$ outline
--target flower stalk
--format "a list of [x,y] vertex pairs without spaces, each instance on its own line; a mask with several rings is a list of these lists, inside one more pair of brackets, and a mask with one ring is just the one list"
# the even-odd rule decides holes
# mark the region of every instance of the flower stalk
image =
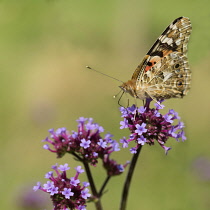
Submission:
[[96,188],[95,185],[92,175],[91,171],[87,162],[85,161],[83,161],[83,166],[84,164],[85,170],[88,178],[89,184],[90,182],[90,187],[93,195],[93,199],[95,204],[96,210],[101,210],[103,209],[101,204],[100,197],[99,193],[98,193]]
[[140,145],[136,152],[133,156],[132,160],[130,164],[129,170],[127,175],[126,180],[124,184],[122,195],[121,197],[120,210],[126,210],[126,206],[129,192],[130,186],[134,171],[138,158],[142,148],[142,144],[141,147]]

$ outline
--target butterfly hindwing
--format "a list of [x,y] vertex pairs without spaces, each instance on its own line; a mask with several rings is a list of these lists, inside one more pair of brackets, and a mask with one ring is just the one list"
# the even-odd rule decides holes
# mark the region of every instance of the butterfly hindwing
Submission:
[[[173,52],[166,56],[161,60],[161,66],[157,72],[156,65],[151,68],[152,69],[145,74],[146,75],[150,75],[147,77],[145,77],[144,82],[146,82],[148,87],[148,94],[155,98],[160,99],[165,99],[174,97],[175,98],[180,98],[187,94],[187,91],[188,93],[190,86],[189,88],[191,77],[191,71],[190,71],[188,62],[187,58],[184,54],[177,52]],[[154,74],[149,74],[149,72],[154,72]],[[145,81],[146,78],[147,81]]]

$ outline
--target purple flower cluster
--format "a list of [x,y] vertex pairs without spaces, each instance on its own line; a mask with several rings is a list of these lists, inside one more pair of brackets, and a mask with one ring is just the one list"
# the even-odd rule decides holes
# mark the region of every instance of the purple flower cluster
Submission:
[[39,189],[45,192],[50,194],[54,206],[54,210],[60,210],[60,209],[64,210],[69,209],[86,210],[86,201],[91,195],[88,188],[89,184],[90,183],[84,182],[83,181],[83,186],[80,185],[80,181],[78,178],[79,174],[84,172],[80,165],[76,167],[76,174],[75,176],[71,178],[67,178],[66,171],[70,169],[70,166],[69,168],[67,163],[58,167],[56,165],[51,168],[55,170],[57,176],[54,176],[52,171],[48,172],[45,176],[45,178],[49,179],[51,181],[47,181],[42,187],[40,182],[38,182],[36,186],[33,187],[34,191],[37,191]]
[[[88,162],[95,166],[98,162],[98,158],[102,159],[104,166],[107,171],[107,174],[118,175],[116,174],[122,173],[122,170],[115,170],[120,168],[118,164],[114,161],[109,159],[111,153],[115,151],[119,151],[119,143],[112,139],[112,135],[108,133],[103,139],[100,134],[100,133],[104,132],[104,128],[96,123],[94,123],[92,118],[87,118],[81,117],[77,120],[78,124],[78,132],[72,131],[71,133],[64,128],[60,128],[55,131],[51,128],[49,131],[51,135],[44,140],[43,141],[50,143],[55,149],[51,149],[47,144],[43,146],[45,150],[46,149],[57,154],[58,157],[62,157],[64,154],[69,153],[73,154],[78,160]],[[113,169],[113,171],[110,170]]]
[[[129,142],[134,141],[136,142],[136,146],[130,149],[131,153],[135,154],[140,145],[148,144],[153,146],[156,140],[163,149],[164,149],[166,154],[172,148],[164,146],[169,137],[175,138],[178,142],[181,138],[183,142],[186,138],[183,130],[184,126],[184,123],[180,121],[180,118],[177,113],[171,108],[167,114],[163,115],[158,111],[165,106],[155,103],[155,108],[149,108],[149,101],[144,107],[142,106],[139,108],[134,105],[127,108],[121,107],[120,110],[124,119],[124,120],[120,122],[121,126],[120,129],[128,128],[132,132],[129,139],[124,138],[119,141],[122,143],[123,148],[128,147]],[[172,124],[176,122],[178,124]]]

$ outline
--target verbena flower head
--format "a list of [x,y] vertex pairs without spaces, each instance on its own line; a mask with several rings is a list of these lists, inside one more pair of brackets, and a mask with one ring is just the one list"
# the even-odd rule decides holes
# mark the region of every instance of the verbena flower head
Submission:
[[105,155],[108,155],[115,151],[119,151],[119,145],[116,141],[112,139],[112,135],[108,133],[103,138],[100,133],[104,132],[103,126],[100,126],[96,123],[94,123],[92,118],[87,118],[81,117],[77,120],[78,124],[78,130],[70,132],[65,129],[67,128],[60,128],[55,131],[51,128],[49,131],[51,135],[44,140],[44,141],[49,143],[54,147],[51,149],[48,144],[44,145],[44,149],[57,153],[57,157],[61,157],[67,153],[70,153],[77,157],[80,160],[84,160],[91,163],[93,165],[97,164],[99,158],[103,159]]
[[165,146],[166,141],[171,137],[177,140],[182,139],[183,142],[186,138],[183,130],[184,126],[184,123],[180,121],[180,117],[176,114],[178,113],[171,109],[167,114],[163,115],[158,111],[165,106],[155,103],[156,108],[149,108],[150,101],[147,101],[146,105],[139,108],[134,105],[127,108],[121,107],[120,110],[124,119],[120,123],[121,129],[128,128],[131,133],[130,138],[126,139],[125,137],[119,141],[123,144],[123,148],[128,147],[129,142],[135,142],[136,146],[130,149],[131,153],[135,153],[139,146],[145,144],[154,145],[155,141],[164,149],[166,154],[171,148]]
[[106,156],[104,156],[103,163],[104,168],[106,169],[107,173],[108,176],[112,176],[119,175],[124,172],[124,171],[126,167],[130,162],[128,160],[123,166],[122,164],[118,164],[115,160],[111,159],[110,158],[108,155]]
[[88,187],[90,183],[84,182],[82,186],[78,178],[80,173],[82,173],[85,171],[80,167],[82,166],[78,166],[74,169],[76,169],[76,173],[74,177],[68,178],[67,177],[66,171],[70,169],[67,164],[63,164],[65,165],[60,165],[59,167],[56,165],[52,167],[56,173],[56,176],[54,176],[52,171],[48,172],[44,177],[50,180],[45,183],[42,187],[40,182],[36,183],[38,184],[33,188],[35,192],[39,189],[49,194],[53,202],[54,208],[54,210],[61,210],[71,209],[86,210],[86,203],[87,199],[91,197],[91,193],[90,195]]

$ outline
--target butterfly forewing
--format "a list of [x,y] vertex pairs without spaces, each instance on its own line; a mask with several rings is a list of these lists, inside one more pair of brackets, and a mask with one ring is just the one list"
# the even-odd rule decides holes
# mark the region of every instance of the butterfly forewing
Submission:
[[137,68],[133,74],[132,79],[122,85],[123,90],[130,93],[134,97],[139,98],[143,100],[147,98],[157,99],[176,98],[182,97],[188,93],[191,77],[191,73],[189,67],[186,52],[187,54],[187,46],[192,28],[189,18],[181,17],[174,20],[164,31],[151,48],[146,55],[141,63]]

